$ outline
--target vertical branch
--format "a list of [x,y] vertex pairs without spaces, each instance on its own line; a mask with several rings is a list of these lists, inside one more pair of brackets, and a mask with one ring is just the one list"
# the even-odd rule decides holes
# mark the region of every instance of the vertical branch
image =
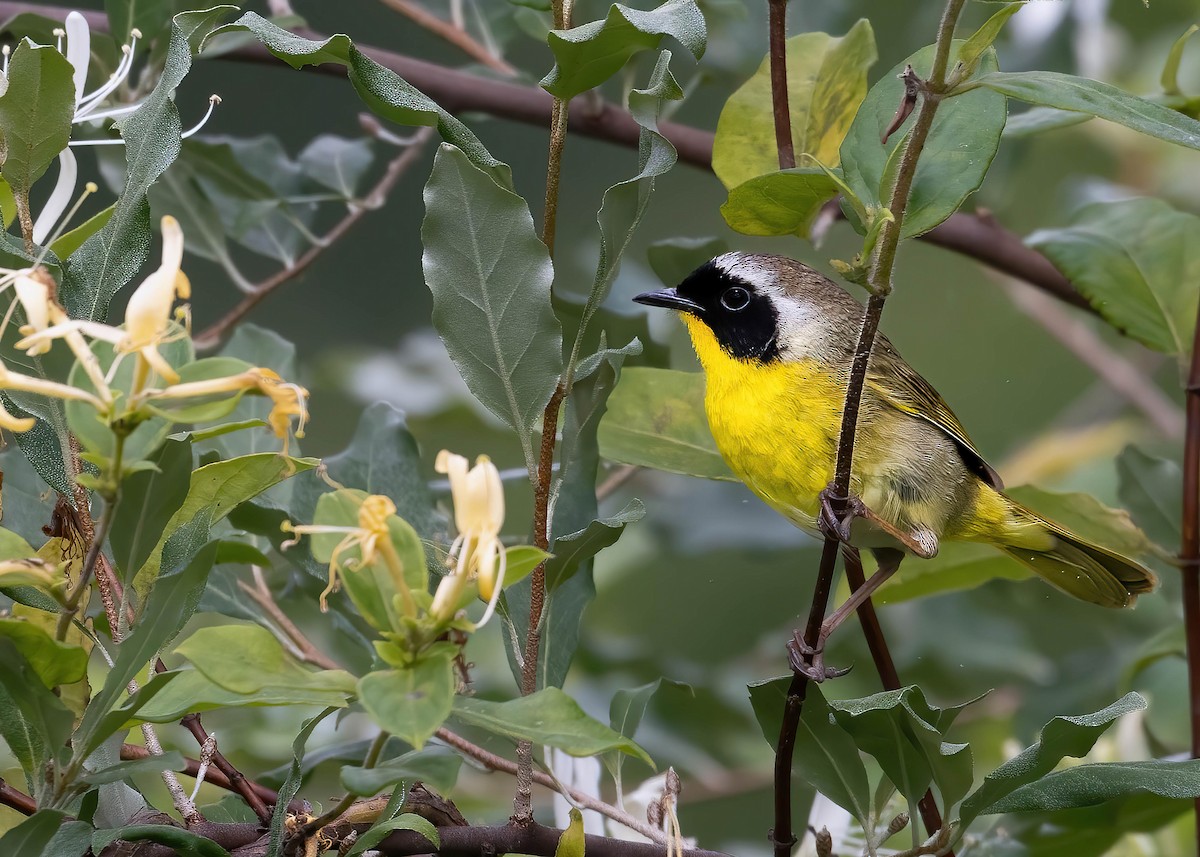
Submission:
[[[1189,692],[1189,704],[1193,758],[1200,758],[1200,319],[1198,319],[1192,353],[1192,360],[1186,390],[1186,430],[1183,463],[1183,486],[1180,557],[1183,587],[1182,593],[1185,625]],[[1200,799],[1196,799],[1195,806],[1197,844],[1200,844]]]
[[788,97],[786,54],[786,11],[788,0],[769,0],[769,53],[773,115],[780,170],[794,168],[796,163]]
[[[544,411],[540,446],[536,472],[530,475],[534,482],[534,503],[533,526],[535,547],[548,550],[550,532],[549,509],[558,419],[561,406],[567,391],[565,374],[552,394]],[[567,101],[555,97],[553,107],[547,166],[546,192],[541,238],[553,260],[556,229],[562,158],[566,140],[568,113]],[[545,601],[545,566],[540,563],[531,576],[530,609],[522,662],[521,693],[527,696],[536,690],[540,642],[540,627]],[[533,747],[530,741],[519,741],[517,747],[517,784],[512,822],[522,827],[532,824]],[[553,0],[552,5],[555,29],[570,28],[572,0]]]
[[[851,367],[843,411],[834,480],[828,491],[836,510],[844,511],[849,498],[854,448],[860,404],[868,367],[886,298],[892,287],[892,278],[905,212],[919,160],[945,89],[946,74],[954,30],[965,0],[948,0],[937,31],[935,56],[929,79],[922,86],[922,101],[914,126],[900,158],[889,204],[892,220],[884,224],[867,280],[870,294]],[[777,750],[775,769],[775,825],[771,832],[775,857],[788,857],[795,840],[792,827],[790,795],[792,760],[799,719],[807,686],[807,678],[796,672],[789,688]],[[826,538],[804,642],[815,648],[831,588],[838,550],[836,541]],[[774,91],[773,102],[776,106],[787,98]],[[777,133],[780,119],[776,114]]]

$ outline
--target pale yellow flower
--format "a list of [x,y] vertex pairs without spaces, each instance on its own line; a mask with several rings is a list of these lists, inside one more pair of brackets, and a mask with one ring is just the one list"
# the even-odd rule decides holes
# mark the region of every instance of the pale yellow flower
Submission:
[[305,424],[308,418],[306,399],[309,394],[305,388],[297,384],[283,381],[277,373],[268,368],[256,367],[239,374],[200,381],[173,384],[160,390],[147,391],[146,397],[151,400],[196,398],[223,393],[256,391],[271,399],[273,407],[266,420],[273,432],[285,442],[283,453],[287,454],[287,444],[292,418],[298,418],[295,437],[303,437]]
[[[320,596],[320,607],[323,612],[328,609],[327,597],[338,588],[339,576],[344,573],[372,563],[379,557],[382,545],[390,545],[389,516],[396,514],[396,507],[389,497],[381,495],[369,495],[363,501],[358,511],[358,527],[315,524],[295,525],[285,521],[281,530],[294,534],[294,538],[281,544],[284,549],[296,544],[302,535],[327,534],[345,534],[331,553],[329,564],[329,583]],[[359,549],[361,557],[343,562],[341,558],[344,553],[355,548]]]
[[181,269],[183,254],[183,233],[175,217],[165,216],[161,222],[163,245],[162,265],[148,276],[132,295],[126,308],[124,336],[118,344],[118,350],[125,353],[137,352],[168,383],[177,383],[180,377],[158,352],[157,347],[166,338],[172,319],[172,308],[176,298],[189,299],[191,293],[189,281]]
[[474,467],[468,468],[467,458],[442,450],[436,459],[435,470],[449,477],[458,535],[451,547],[450,555],[456,558],[456,568],[443,579],[436,592],[431,612],[443,620],[451,618],[467,581],[472,578],[476,579],[480,594],[489,604],[478,625],[484,624],[493,614],[501,590],[506,569],[506,555],[499,537],[505,514],[503,487],[498,470],[486,455],[479,456]]

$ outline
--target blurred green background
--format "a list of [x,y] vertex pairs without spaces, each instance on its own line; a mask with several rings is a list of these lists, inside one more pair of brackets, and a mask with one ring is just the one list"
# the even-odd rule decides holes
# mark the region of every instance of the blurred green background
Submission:
[[[567,689],[603,721],[613,691],[666,677],[692,686],[659,692],[638,737],[662,767],[672,765],[683,774],[682,825],[706,846],[749,856],[769,853],[771,751],[751,715],[745,685],[786,671],[784,643],[807,605],[817,562],[815,545],[739,486],[642,471],[604,501],[609,512],[638,496],[649,510],[596,565],[597,598],[584,616],[581,647]],[[1046,488],[1085,491],[1118,506],[1114,458],[1129,441],[1177,459],[1178,440],[1160,435],[1009,296],[1027,290],[945,250],[911,241],[904,246],[882,328],[910,362],[939,388],[983,451],[1012,485],[1031,479]],[[976,741],[977,767],[985,771],[1011,753],[1010,734],[1026,746],[1046,718],[1098,709],[1132,686],[1151,698],[1143,737],[1154,755],[1182,752],[1187,746],[1183,660],[1164,658],[1131,679],[1126,673],[1149,638],[1178,621],[1176,578],[1164,567],[1162,591],[1126,613],[1107,612],[1069,599],[1036,582],[994,582],[966,591],[880,609],[903,681],[921,684],[936,703],[958,703],[992,690],[961,717],[958,740]],[[273,329],[296,344],[300,380],[313,392],[305,454],[329,456],[348,444],[363,406],[382,398],[405,412],[430,469],[437,450],[491,455],[503,469],[521,466],[519,448],[470,397],[429,325],[430,297],[421,275],[421,190],[434,150],[428,146],[382,207],[253,312],[248,321]],[[1084,202],[1130,195],[1161,195],[1183,210],[1200,213],[1200,171],[1194,154],[1094,121],[1036,137],[1005,141],[984,187],[966,205],[985,208],[1020,235],[1065,221]],[[1002,69],[1044,68],[1095,76],[1138,93],[1154,93],[1167,48],[1198,16],[1196,0],[1036,0],[1018,15],[997,43]],[[727,229],[718,211],[726,193],[712,173],[682,164],[661,181],[607,306],[610,343],[620,345],[636,332],[653,340],[640,361],[694,369],[694,359],[677,322],[629,303],[630,296],[658,284],[645,251],[665,239],[714,237],[735,248],[787,253],[829,272],[828,259],[851,257],[860,241],[844,223],[835,226],[819,250],[798,239],[750,240]],[[201,138],[277,136],[293,157],[317,134],[357,137],[359,104],[343,78],[202,58],[177,96],[186,126],[211,91],[225,99]],[[708,52],[698,65],[677,49],[672,69],[691,95],[672,119],[712,131],[725,98],[757,67],[766,49],[766,2],[702,1],[710,27]],[[635,172],[635,151],[572,135],[565,149],[555,286],[582,295],[590,285],[598,247],[594,215],[605,187]],[[872,21],[880,50],[871,80],[932,38],[942,3],[886,0],[828,3],[794,0],[788,30],[843,33],[861,16]],[[294,0],[295,11],[321,32],[345,32],[364,43],[491,76],[380,2]],[[303,710],[252,709],[205,715],[227,754],[248,771],[270,770],[285,760]],[[465,3],[475,32],[481,15],[504,54],[531,87],[551,66],[543,13],[498,0]],[[497,157],[512,164],[516,187],[540,218],[547,131],[494,117],[462,116]],[[190,258],[195,326],[203,329],[240,296],[220,266]],[[482,775],[464,776],[455,797],[472,820],[503,820],[510,810],[511,781]],[[497,622],[470,643],[480,693],[513,694]],[[849,629],[832,644],[830,662],[858,666],[826,692],[850,697],[879,689],[864,648]],[[1174,401],[1180,398],[1177,371],[1071,309],[1113,349],[1140,363]],[[509,482],[509,531],[516,538],[529,517],[530,494],[523,476]],[[1182,838],[1164,835],[1118,845],[1119,854],[1187,854]],[[643,54],[603,95],[618,102],[629,85],[642,85],[654,60]],[[234,247],[238,268],[251,280],[270,274],[276,263]],[[336,792],[336,765],[318,770],[303,793],[323,798]],[[1187,54],[1180,77],[1185,92],[1200,93],[1200,47]],[[1103,750],[1115,758],[1146,751],[1116,731]],[[996,9],[993,4],[971,3],[960,29],[969,32]],[[581,0],[574,11],[577,22],[602,18],[608,4]],[[376,141],[376,162],[361,191],[394,154]],[[317,225],[335,222],[345,211],[334,204],[319,211]],[[339,742],[360,727],[353,715],[340,726]],[[627,786],[651,772],[628,764]],[[313,743],[336,740],[328,720]],[[444,0],[427,0],[426,7],[445,15]]]

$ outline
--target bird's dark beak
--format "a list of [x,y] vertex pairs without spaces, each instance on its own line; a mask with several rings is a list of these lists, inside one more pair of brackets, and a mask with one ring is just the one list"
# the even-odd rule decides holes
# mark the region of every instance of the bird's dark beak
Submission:
[[674,287],[661,290],[643,293],[633,298],[634,301],[645,305],[661,307],[694,314],[699,314],[703,312],[703,307],[699,304],[680,295]]

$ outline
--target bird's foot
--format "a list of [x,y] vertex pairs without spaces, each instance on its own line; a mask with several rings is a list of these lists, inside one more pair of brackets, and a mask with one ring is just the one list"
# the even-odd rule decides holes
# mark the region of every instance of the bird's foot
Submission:
[[810,646],[804,640],[802,631],[796,630],[787,644],[789,665],[794,672],[805,676],[810,680],[818,683],[843,676],[850,672],[850,668],[827,667],[824,663],[824,635],[818,638],[817,646]]
[[826,538],[830,538],[844,544],[850,544],[852,524],[855,518],[862,517],[866,514],[867,508],[860,498],[851,494],[843,495],[838,492],[833,482],[819,493],[819,513],[817,523],[818,529]]

